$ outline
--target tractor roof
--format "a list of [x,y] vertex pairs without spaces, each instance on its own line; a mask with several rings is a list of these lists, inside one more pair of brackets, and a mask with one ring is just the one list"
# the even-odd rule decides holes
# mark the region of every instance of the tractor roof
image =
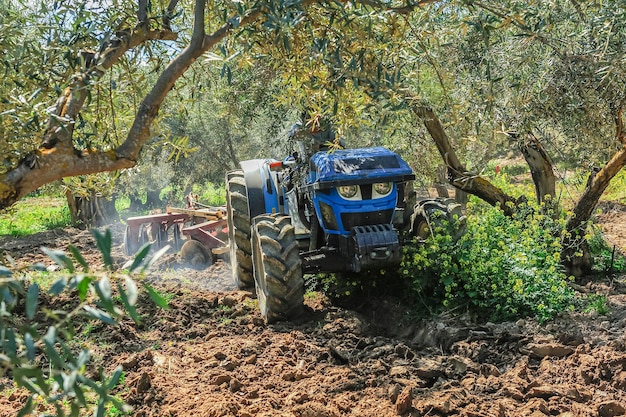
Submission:
[[394,182],[414,179],[413,171],[399,155],[383,147],[376,147],[318,152],[311,157],[311,173],[309,177],[309,183],[316,183],[323,188],[346,184],[369,183],[385,181]]

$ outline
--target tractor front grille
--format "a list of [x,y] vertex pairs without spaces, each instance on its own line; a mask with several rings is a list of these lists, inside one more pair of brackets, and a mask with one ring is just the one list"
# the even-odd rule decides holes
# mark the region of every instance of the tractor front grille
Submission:
[[393,214],[393,209],[389,209],[385,210],[375,211],[370,212],[348,213],[341,213],[341,219],[343,224],[344,230],[349,230],[356,226],[365,226],[381,224],[387,224],[391,223]]

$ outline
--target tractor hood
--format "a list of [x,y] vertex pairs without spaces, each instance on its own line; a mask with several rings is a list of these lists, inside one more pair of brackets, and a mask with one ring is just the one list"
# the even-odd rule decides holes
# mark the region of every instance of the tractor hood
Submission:
[[399,182],[411,180],[415,178],[412,170],[400,156],[383,147],[376,147],[372,148],[365,148],[318,152],[311,157],[309,175],[306,182],[315,189],[320,189],[334,187],[341,185],[358,184],[381,182]]

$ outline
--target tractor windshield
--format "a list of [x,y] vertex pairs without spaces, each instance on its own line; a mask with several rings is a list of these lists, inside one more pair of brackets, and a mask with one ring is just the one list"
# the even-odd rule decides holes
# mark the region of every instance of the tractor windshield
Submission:
[[414,179],[412,170],[405,161],[396,154],[382,147],[357,149],[339,150],[332,152],[318,152],[311,157],[308,184],[315,184],[315,188],[326,188],[342,184],[372,183],[383,180],[389,182],[396,182]]
[[380,156],[373,158],[371,157],[355,158],[337,159],[333,161],[334,166],[334,170],[336,173],[351,174],[358,171],[373,170],[396,169],[401,167],[395,154],[394,156]]

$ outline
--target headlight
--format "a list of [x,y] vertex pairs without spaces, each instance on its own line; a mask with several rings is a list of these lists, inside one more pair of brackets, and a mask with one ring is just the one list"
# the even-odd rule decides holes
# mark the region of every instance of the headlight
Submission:
[[333,230],[337,230],[339,229],[335,215],[332,207],[320,201],[320,210],[322,218],[323,225],[326,229]]
[[385,196],[391,192],[392,188],[392,183],[390,182],[387,182],[383,183],[375,183],[373,187],[376,194],[380,196]]
[[339,186],[338,188],[338,192],[343,198],[350,199],[356,196],[356,195],[358,191],[358,186],[356,185],[345,185],[343,186]]

